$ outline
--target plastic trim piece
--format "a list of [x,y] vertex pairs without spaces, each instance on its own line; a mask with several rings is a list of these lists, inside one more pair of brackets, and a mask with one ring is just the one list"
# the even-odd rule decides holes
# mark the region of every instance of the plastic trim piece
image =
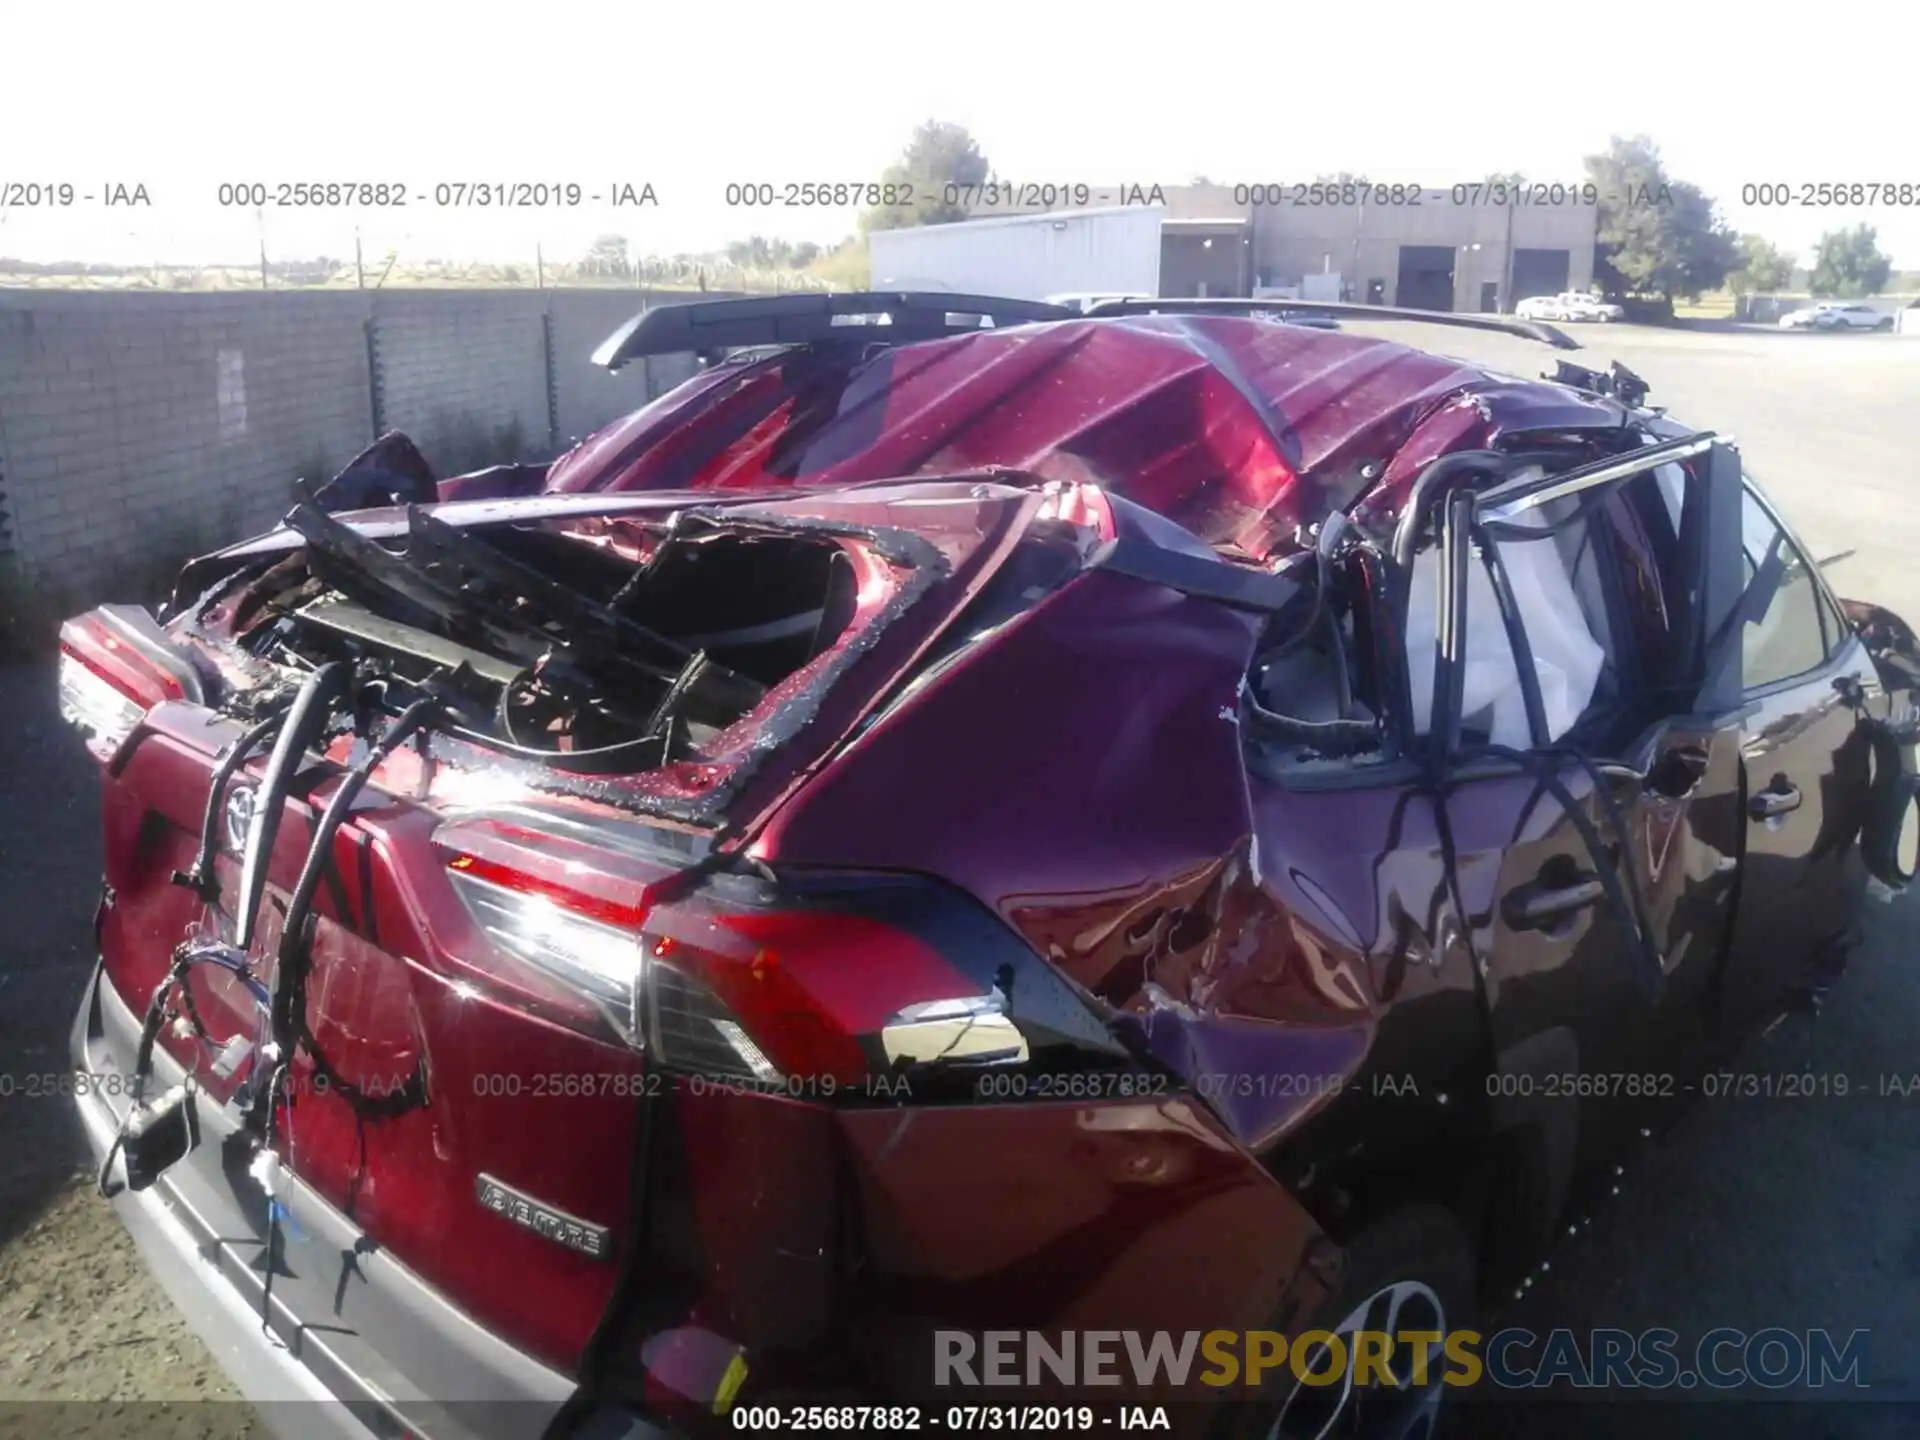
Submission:
[[932,292],[857,292],[740,298],[663,306],[643,311],[614,332],[593,354],[593,364],[612,371],[639,357],[764,345],[843,343],[896,345],[1008,325],[1081,318],[1077,309],[1011,298]]
[[1212,314],[1245,316],[1270,315],[1296,324],[1320,317],[1407,321],[1507,333],[1569,351],[1583,348],[1576,340],[1548,324],[1501,316],[1424,310],[1343,302],[1226,298],[1117,300],[1099,302],[1085,313],[1091,318],[1163,313]]

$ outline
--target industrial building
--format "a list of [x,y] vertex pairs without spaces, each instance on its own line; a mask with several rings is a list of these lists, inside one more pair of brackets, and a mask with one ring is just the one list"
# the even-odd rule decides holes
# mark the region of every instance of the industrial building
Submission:
[[[984,220],[993,225],[995,248],[1018,243],[1005,224],[1016,217],[1038,231],[1054,232],[1083,211],[1146,210],[1158,217],[1158,294],[1168,297],[1277,296],[1344,300],[1438,310],[1509,312],[1520,299],[1590,286],[1598,221],[1597,207],[1574,198],[1560,203],[1498,204],[1487,193],[1453,188],[1394,188],[1399,203],[1309,204],[1293,185],[1074,186],[1082,205],[1067,208],[1011,203],[977,207],[964,232]],[[1109,289],[1107,280],[1090,276],[1085,284],[1058,284],[1055,289]],[[963,243],[955,235],[940,243],[951,249]]]

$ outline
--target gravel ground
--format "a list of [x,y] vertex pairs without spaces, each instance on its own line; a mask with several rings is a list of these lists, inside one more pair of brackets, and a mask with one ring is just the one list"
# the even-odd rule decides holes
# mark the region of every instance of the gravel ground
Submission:
[[[1808,1069],[1851,1077],[1851,1098],[1721,1100],[1702,1104],[1628,1172],[1623,1195],[1597,1214],[1505,1320],[1534,1329],[1667,1326],[1693,1339],[1716,1326],[1869,1329],[1868,1398],[1920,1400],[1920,1340],[1906,1323],[1920,1272],[1920,1099],[1880,1095],[1878,1078],[1918,1072],[1920,901],[1910,896],[1867,915],[1868,940],[1836,998],[1819,1018],[1793,1017],[1748,1046],[1739,1068],[1765,1074]],[[35,1077],[58,1076],[66,1067],[65,1034],[88,967],[99,866],[93,783],[87,758],[57,719],[50,666],[0,668],[0,1068],[13,1090],[0,1104],[0,1435],[131,1433],[222,1436],[254,1433],[258,1425],[153,1281],[106,1206],[91,1195],[78,1128],[66,1098],[29,1093]],[[1750,464],[1820,556],[1853,551],[1834,574],[1842,593],[1881,599],[1920,620],[1920,458],[1920,342],[1900,337],[1687,333],[1595,326],[1583,364],[1617,357],[1652,382],[1654,400],[1738,436]],[[1718,1407],[1683,1418],[1678,1433],[1911,1434],[1910,1417],[1876,1404],[1819,1412],[1797,1405]],[[1531,375],[1551,351],[1451,330],[1414,340]],[[1579,1432],[1649,1439],[1646,1412],[1581,1408]],[[226,1401],[154,1411],[143,1401]]]
[[[92,910],[100,889],[97,790],[89,760],[58,716],[50,666],[14,666],[0,675],[0,964],[0,1074],[10,1082],[0,1108],[0,1254],[0,1435],[127,1434],[234,1436],[254,1433],[251,1415],[143,1265],[111,1209],[92,1192],[84,1140],[60,1082],[67,1068],[66,1033],[91,963]],[[153,1409],[153,1402],[214,1401],[223,1403]]]

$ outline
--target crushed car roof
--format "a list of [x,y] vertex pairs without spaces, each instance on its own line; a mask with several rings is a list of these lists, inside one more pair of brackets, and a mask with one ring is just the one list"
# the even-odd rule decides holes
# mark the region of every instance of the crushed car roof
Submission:
[[1239,316],[1159,314],[1021,325],[908,344],[805,346],[713,369],[594,435],[554,464],[548,491],[826,489],[908,476],[1008,467],[1055,480],[1090,481],[1165,515],[1228,554],[1259,562],[1297,548],[1296,531],[1376,490],[1390,490],[1440,453],[1487,444],[1514,431],[1616,428],[1625,418],[1618,404],[1564,385],[1520,379],[1392,341]]

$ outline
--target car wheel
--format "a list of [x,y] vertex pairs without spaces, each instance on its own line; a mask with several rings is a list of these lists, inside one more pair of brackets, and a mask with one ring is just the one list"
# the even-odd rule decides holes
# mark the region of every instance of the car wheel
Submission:
[[1893,316],[1886,316],[1877,322],[1873,328],[1877,331],[1882,331],[1891,332],[1895,327],[1895,321]]
[[[1410,1331],[1450,1332],[1473,1326],[1477,1275],[1472,1244],[1458,1222],[1446,1210],[1422,1205],[1395,1212],[1364,1229],[1346,1249],[1338,1289],[1310,1320],[1293,1328],[1296,1335],[1319,1329],[1341,1338],[1350,1359],[1353,1335],[1360,1331],[1380,1331],[1391,1337]],[[1413,1351],[1396,1343],[1386,1359],[1392,1383],[1355,1386],[1350,1362],[1334,1384],[1306,1384],[1290,1368],[1260,1400],[1238,1408],[1223,1434],[1279,1440],[1427,1440],[1440,1434],[1447,1362],[1438,1345],[1428,1351],[1425,1384],[1413,1384]],[[1323,1344],[1302,1364],[1307,1374],[1326,1373],[1331,1355]]]

